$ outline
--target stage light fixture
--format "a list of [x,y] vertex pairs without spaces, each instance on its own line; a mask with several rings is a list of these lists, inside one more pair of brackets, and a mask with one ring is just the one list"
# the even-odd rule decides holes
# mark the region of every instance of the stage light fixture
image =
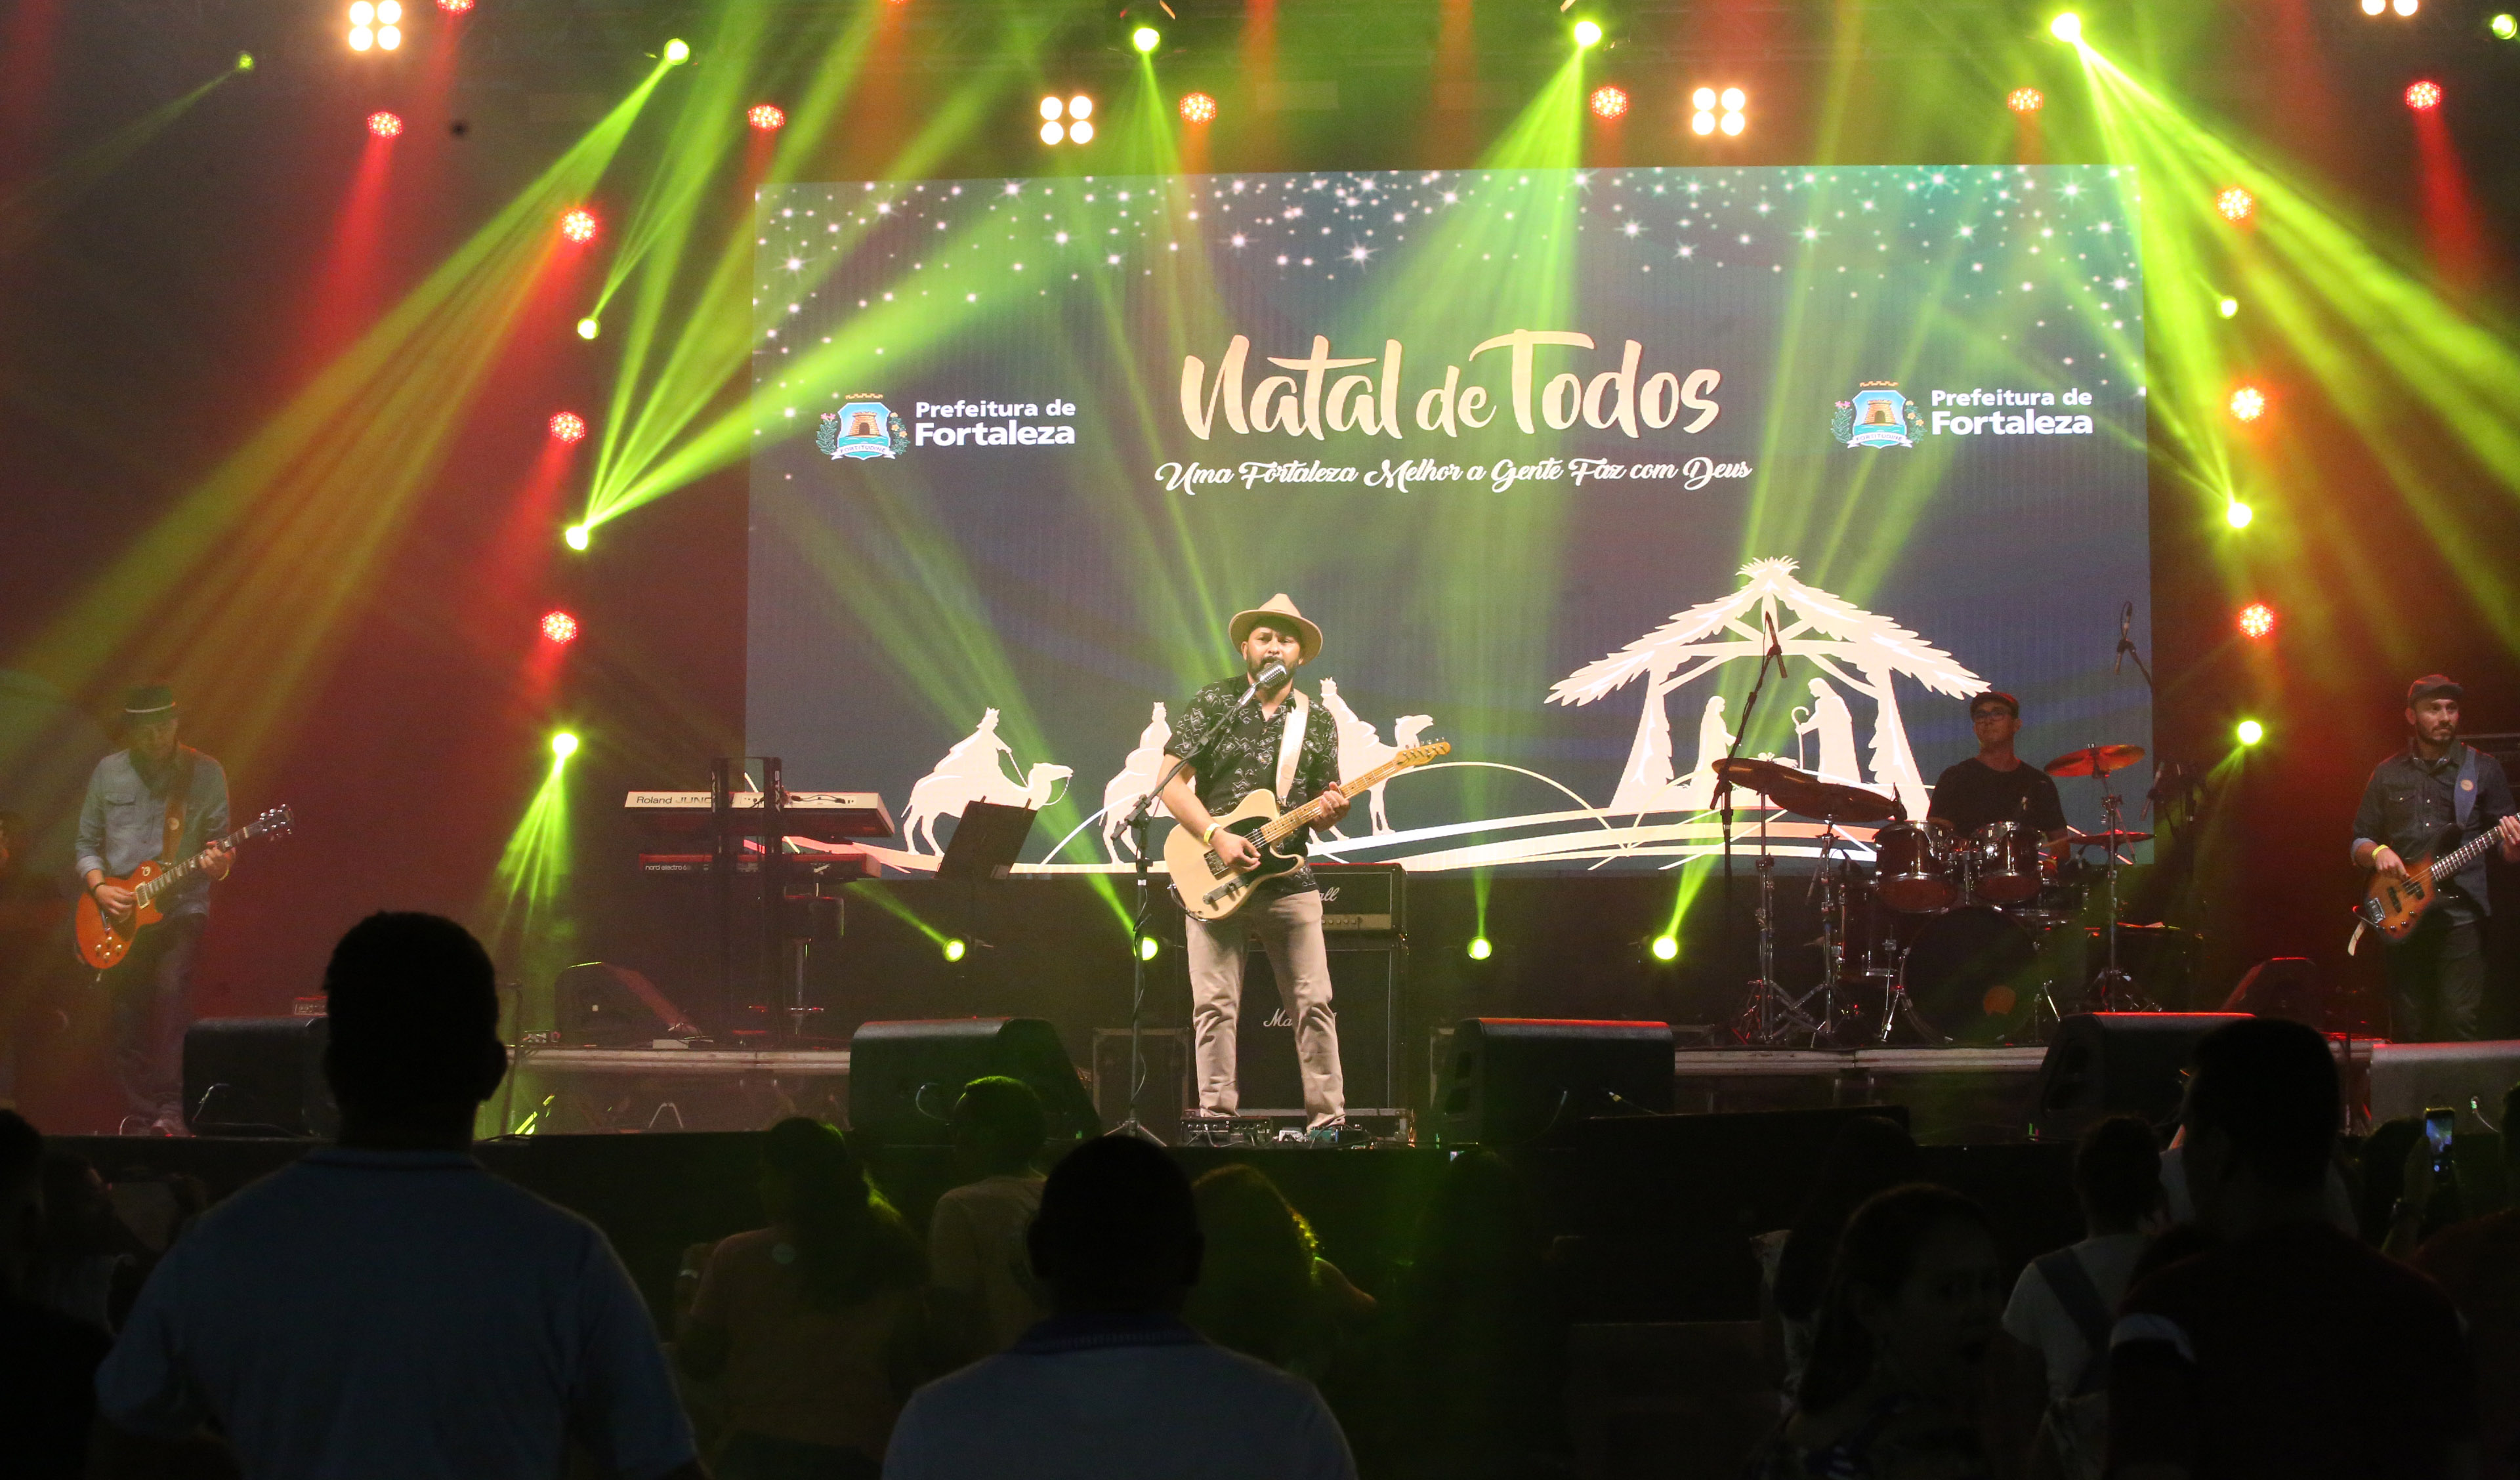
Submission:
[[1573,27],[1572,35],[1578,49],[1589,49],[1602,40],[1603,28],[1595,21],[1587,19],[1578,21]]
[[1712,112],[1700,111],[1692,114],[1690,125],[1692,132],[1701,136],[1711,135],[1715,131],[1717,124],[1716,116]]
[[1039,131],[1040,137],[1045,145],[1055,146],[1064,141],[1065,129],[1061,123],[1055,121],[1044,122]]
[[2227,220],[2235,224],[2247,220],[2253,214],[2256,202],[2253,196],[2244,188],[2233,186],[2225,189],[2216,197],[2215,207]]
[[590,547],[591,539],[589,527],[582,523],[567,526],[563,533],[563,542],[572,551],[585,552]]
[[1140,935],[1137,948],[1140,961],[1150,962],[1156,959],[1160,951],[1160,941],[1151,934]]
[[2243,385],[2234,390],[2228,403],[2230,414],[2242,423],[2254,423],[2264,415],[2268,408],[2267,398],[2261,390],[2251,385]]
[[1675,936],[1667,933],[1653,938],[1649,947],[1653,959],[1662,963],[1669,963],[1677,960],[1680,953],[1679,943]]
[[1073,120],[1082,120],[1091,118],[1095,109],[1095,102],[1089,95],[1077,94],[1070,97],[1067,102],[1067,115]]
[[584,438],[588,429],[587,425],[583,419],[573,412],[562,411],[551,417],[548,425],[550,433],[554,438],[563,443],[574,443]]
[[379,26],[376,36],[378,49],[388,51],[396,50],[401,43],[402,35],[398,26],[390,24]]
[[943,959],[949,964],[958,963],[965,959],[968,950],[966,942],[959,938],[949,938],[943,943],[942,950]]
[[450,15],[459,15],[467,13],[472,9],[476,0],[436,0],[437,8]]
[[394,112],[380,111],[370,114],[366,121],[367,130],[375,137],[381,139],[390,139],[398,136],[404,129],[403,120]]
[[2393,7],[2396,14],[2403,18],[2414,16],[2418,8],[2417,0],[2394,0]]
[[241,52],[236,59],[235,67],[238,71],[250,71],[254,69],[256,64],[253,55],[248,52]]
[[1722,132],[1728,136],[1737,136],[1744,131],[1746,124],[1745,114],[1737,112],[1722,114],[1719,126]]
[[1069,125],[1069,139],[1072,144],[1081,145],[1090,143],[1095,135],[1095,126],[1089,121],[1078,121]]
[[2414,112],[2428,112],[2439,107],[2444,97],[2444,92],[2439,83],[2424,78],[2411,84],[2406,90],[2404,97],[2408,107]]
[[1204,124],[1213,120],[1218,114],[1218,103],[1213,97],[1202,92],[1192,92],[1183,96],[1179,103],[1179,112],[1185,121],[1195,124]]
[[2245,636],[2253,640],[2263,639],[2271,635],[2275,625],[2275,615],[2272,607],[2263,603],[2252,603],[2239,609],[2236,620],[2239,631]]
[[350,23],[355,26],[372,26],[377,19],[376,6],[369,0],[354,0],[347,12]]
[[767,133],[776,131],[784,126],[786,115],[783,110],[772,104],[764,103],[752,106],[746,112],[746,118],[750,127],[759,132]]
[[2226,503],[2225,521],[2232,529],[2245,529],[2253,522],[2254,511],[2247,503],[2235,499]]
[[2239,743],[2244,746],[2255,746],[2265,738],[2266,730],[2262,723],[2254,719],[2242,719],[2235,728],[2235,736]]
[[595,213],[584,207],[573,207],[562,215],[560,229],[564,238],[573,243],[583,244],[592,240],[600,231],[600,223]]
[[1162,39],[1160,31],[1153,27],[1142,25],[1133,30],[1131,39],[1134,47],[1140,54],[1152,54],[1161,44]]
[[1692,132],[1701,136],[1712,135],[1717,125],[1715,112],[1718,96],[1714,88],[1701,86],[1693,90],[1690,100],[1693,110],[1690,126]]
[[1062,100],[1055,96],[1045,96],[1041,101],[1039,108],[1040,115],[1047,120],[1058,120],[1063,115],[1064,105]]
[[2044,97],[2038,89],[2025,86],[2014,90],[2007,96],[2006,105],[2017,113],[2026,114],[2036,112],[2044,106]]
[[1489,940],[1483,936],[1478,936],[1469,941],[1466,947],[1466,954],[1471,961],[1486,961],[1493,955],[1493,949]]
[[591,315],[578,321],[575,327],[578,337],[590,341],[596,338],[600,332],[600,321]]
[[402,7],[398,0],[378,0],[376,11],[377,21],[382,25],[397,25],[402,19]]
[[577,619],[568,611],[556,609],[542,616],[539,626],[543,637],[550,642],[559,645],[569,644],[579,635],[579,625]]
[[1594,91],[1590,100],[1590,109],[1595,115],[1605,120],[1616,119],[1629,112],[1630,102],[1628,94],[1618,87],[1605,85]]
[[367,25],[354,25],[349,28],[346,39],[351,50],[358,52],[364,52],[373,48],[375,40],[374,31]]
[[678,37],[666,42],[661,52],[662,60],[668,65],[681,65],[689,61],[692,51],[688,43]]
[[2218,311],[2221,317],[2228,319],[2234,318],[2239,311],[2240,306],[2238,300],[2228,296],[2221,299],[2218,305]]
[[2497,13],[2488,22],[2490,33],[2498,39],[2508,41],[2520,36],[2520,19],[2509,13]]
[[2367,16],[2378,17],[2386,11],[2386,0],[2361,0],[2362,11]]
[[2056,15],[2049,23],[2050,34],[2058,41],[2067,44],[2078,44],[2082,37],[2082,20],[2076,12],[2067,11]]
[[564,760],[573,755],[579,749],[579,738],[569,731],[562,731],[554,734],[550,740],[550,747],[556,759]]

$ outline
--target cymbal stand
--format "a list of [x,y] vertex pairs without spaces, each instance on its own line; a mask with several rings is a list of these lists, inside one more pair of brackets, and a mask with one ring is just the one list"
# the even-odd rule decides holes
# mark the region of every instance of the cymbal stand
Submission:
[[1842,1009],[1838,997],[1847,941],[1843,938],[1849,882],[1844,871],[1852,867],[1851,861],[1841,861],[1835,874],[1830,871],[1830,855],[1839,839],[1831,818],[1822,817],[1823,845],[1814,882],[1822,897],[1820,947],[1824,970],[1818,996],[1819,1006],[1811,1032],[1812,1048],[1835,1047]]
[[1801,1009],[1802,1000],[1788,996],[1776,981],[1774,950],[1775,930],[1774,860],[1768,843],[1768,808],[1763,807],[1760,818],[1760,852],[1755,866],[1759,883],[1759,900],[1757,912],[1759,976],[1750,983],[1750,994],[1734,1020],[1734,1036],[1748,1045],[1775,1048],[1793,1036],[1810,1034],[1815,1024]]
[[2119,961],[2119,903],[2118,885],[2122,800],[2109,780],[2111,773],[2094,768],[2103,787],[2102,805],[2106,843],[2106,965],[2085,988],[2085,1010],[2097,1011],[2150,1010],[2154,1006],[2140,993],[2132,975],[2121,968]]

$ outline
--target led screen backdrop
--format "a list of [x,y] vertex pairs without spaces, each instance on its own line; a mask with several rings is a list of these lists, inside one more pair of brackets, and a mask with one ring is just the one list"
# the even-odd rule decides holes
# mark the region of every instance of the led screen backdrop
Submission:
[[[1097,815],[1147,786],[1173,714],[1199,685],[1237,671],[1222,630],[1232,613],[1284,591],[1328,635],[1301,686],[1336,716],[1348,774],[1418,739],[1452,740],[1448,764],[1403,775],[1352,815],[1332,852],[1418,867],[1665,867],[1715,845],[1706,766],[1736,734],[1771,623],[1785,655],[1740,748],[1897,795],[1917,815],[1940,769],[1971,752],[1964,697],[1989,686],[2021,695],[2033,761],[2092,741],[2150,743],[2150,701],[2133,666],[2111,672],[2123,605],[2146,643],[2145,413],[2134,175],[2105,166],[1428,172],[821,184],[766,191],[759,202],[747,744],[784,759],[789,785],[878,790],[907,824],[893,862],[919,867],[971,797],[1046,803],[1026,859],[1103,866],[1127,851]],[[2097,827],[2097,786],[2064,783],[2069,817]],[[1808,851],[1809,830],[1777,817],[1776,839]]]

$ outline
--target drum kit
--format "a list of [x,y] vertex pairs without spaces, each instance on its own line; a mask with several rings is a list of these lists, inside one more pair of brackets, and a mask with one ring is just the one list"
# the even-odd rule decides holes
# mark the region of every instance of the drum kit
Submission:
[[[1822,823],[1822,862],[1810,887],[1820,902],[1822,980],[1798,998],[1778,987],[1774,968],[1773,863],[1762,828],[1759,859],[1760,974],[1733,1025],[1739,1040],[1757,1047],[1884,1045],[1902,1024],[1933,1045],[2039,1042],[2064,1010],[2147,1010],[2152,1008],[2118,963],[2118,876],[2126,847],[2152,837],[2121,827],[2120,798],[2107,780],[2144,757],[2140,746],[2092,745],[2054,758],[2043,768],[2051,777],[2100,779],[2104,829],[2093,833],[2072,830],[2052,852],[2028,822],[1995,822],[1962,837],[1942,821],[1911,822],[1896,799],[1868,789],[1825,782],[1787,764],[1764,760],[1718,760],[1718,778],[1762,794],[1773,808]],[[2105,966],[2084,981],[2084,910],[2094,883],[2104,889]],[[1868,876],[1839,827],[1877,824]],[[2092,847],[2102,851],[2094,862],[2076,855]]]

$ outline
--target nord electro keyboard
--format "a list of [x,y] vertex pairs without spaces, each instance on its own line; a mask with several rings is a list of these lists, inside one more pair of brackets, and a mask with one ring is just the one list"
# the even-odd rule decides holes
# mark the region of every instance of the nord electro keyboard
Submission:
[[[892,836],[895,830],[894,821],[877,792],[788,791],[778,813],[781,833],[826,841]],[[700,833],[709,830],[712,814],[708,789],[691,790],[632,790],[627,793],[624,808],[664,833]],[[740,791],[728,795],[728,831],[758,835],[769,829],[768,809],[761,791]]]

